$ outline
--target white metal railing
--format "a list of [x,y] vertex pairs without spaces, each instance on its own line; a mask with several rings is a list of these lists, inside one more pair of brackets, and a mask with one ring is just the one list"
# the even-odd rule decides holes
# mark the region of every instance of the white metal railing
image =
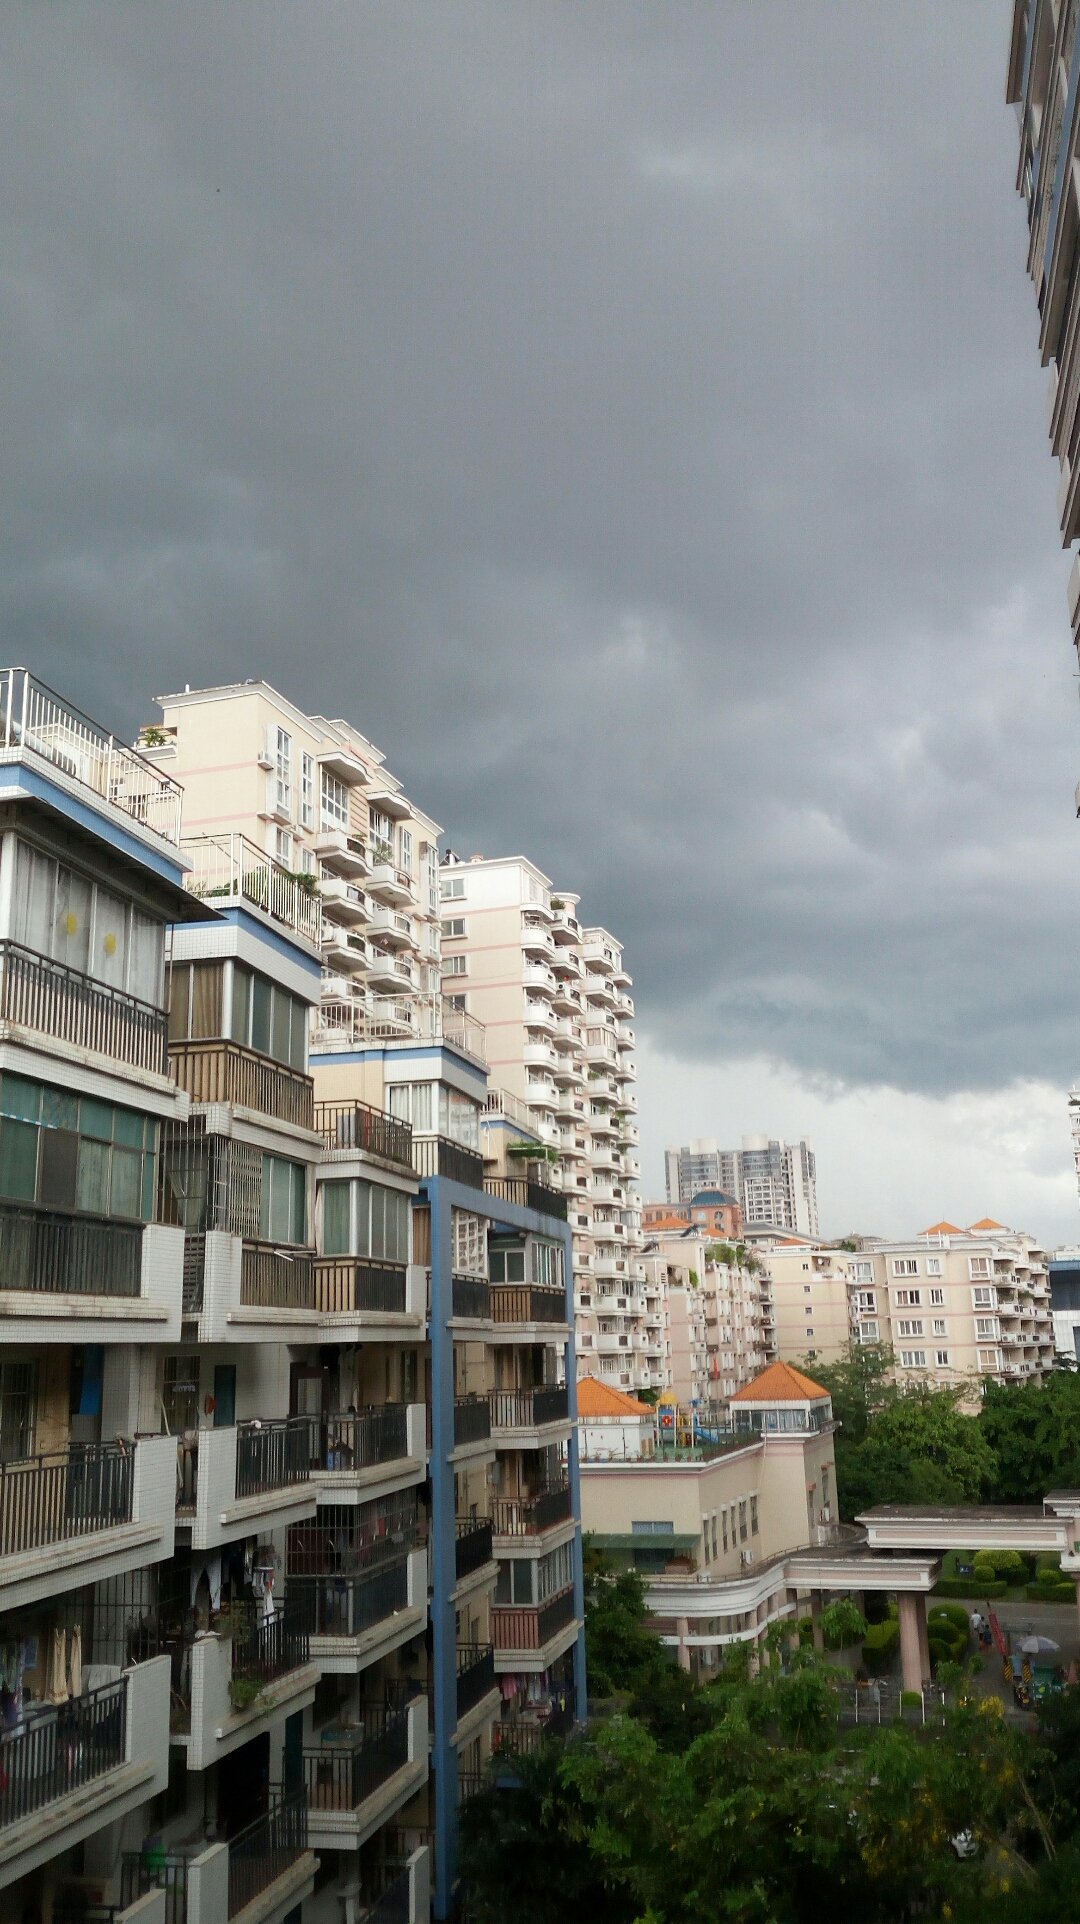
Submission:
[[488,1090],[484,1108],[485,1114],[502,1115],[531,1133],[535,1133],[535,1120],[529,1106],[511,1092],[498,1088]]
[[338,1050],[379,1044],[408,1043],[449,1043],[486,1065],[486,1030],[476,1018],[441,1004],[421,1003],[408,996],[382,996],[369,994],[364,997],[324,1001],[315,1013],[312,1047],[317,1050]]
[[23,666],[0,670],[0,749],[33,751],[165,840],[178,845],[180,838],[182,791],[178,784],[37,680]]
[[304,883],[239,832],[184,838],[182,845],[194,865],[186,884],[193,894],[218,906],[247,903],[294,932],[316,948],[320,947],[321,903],[316,886]]

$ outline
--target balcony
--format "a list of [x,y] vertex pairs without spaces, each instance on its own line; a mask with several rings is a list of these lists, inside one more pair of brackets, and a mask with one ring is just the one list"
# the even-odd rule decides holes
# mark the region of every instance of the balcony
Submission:
[[314,1126],[313,1079],[240,1044],[225,1040],[187,1040],[170,1044],[169,1061],[173,1077],[195,1104],[228,1104],[258,1113],[297,1128],[311,1130]]
[[[6,1887],[105,1826],[116,1823],[149,1798],[163,1791],[168,1780],[170,1662],[166,1656],[127,1669],[116,1679],[78,1697],[28,1713],[17,1727],[0,1732],[0,1887]],[[5,1918],[17,1914],[0,1899],[0,1912]]]
[[251,1534],[257,1527],[280,1528],[315,1514],[316,1492],[312,1477],[312,1418],[250,1419],[237,1425],[193,1430],[174,1442],[177,1453],[176,1521],[178,1529],[189,1530],[192,1549],[210,1549]]
[[322,925],[320,944],[324,967],[347,979],[368,971],[373,958],[365,937],[354,930],[341,928],[330,921]]
[[372,863],[368,879],[368,891],[393,908],[403,908],[414,902],[416,893],[413,879],[408,872],[397,867],[387,852],[388,845],[373,844],[370,851]]
[[358,1914],[357,1924],[428,1924],[430,1913],[430,1848],[424,1843],[411,1852],[407,1860],[388,1870],[383,1888],[378,1895],[366,1902]]
[[408,915],[392,909],[382,903],[373,908],[371,920],[371,933],[388,949],[416,949],[417,943],[413,921]]
[[538,1606],[493,1606],[491,1611],[492,1633],[497,1665],[506,1669],[517,1658],[525,1668],[542,1669],[573,1641],[578,1628],[573,1589],[569,1587]]
[[320,894],[323,915],[326,921],[340,923],[348,927],[360,927],[372,921],[372,906],[364,892],[357,884],[327,870],[320,877]]
[[493,1562],[493,1529],[491,1518],[457,1518],[455,1522],[455,1575],[458,1583]]
[[166,1046],[166,1012],[6,939],[0,942],[0,1021],[16,1029],[29,1031],[156,1075],[167,1075]]
[[486,1322],[491,1319],[491,1291],[487,1279],[473,1276],[453,1274],[451,1281],[452,1319]]
[[354,1100],[348,1103],[318,1102],[314,1108],[314,1128],[321,1136],[327,1153],[348,1155],[363,1154],[375,1156],[407,1170],[412,1170],[412,1129],[410,1124],[369,1105]]
[[311,1839],[317,1849],[357,1849],[410,1799],[426,1780],[428,1771],[427,1699],[419,1695],[405,1706],[372,1706],[362,1709],[360,1725],[355,1729],[339,1726],[323,1730],[321,1742],[305,1746],[303,1753],[304,1782]]
[[118,1221],[92,1214],[0,1201],[0,1331],[7,1340],[70,1341],[72,1321],[93,1323],[94,1339],[133,1342],[177,1340],[184,1232],[171,1227]]
[[184,1247],[184,1318],[196,1320],[201,1343],[251,1343],[317,1340],[321,1327],[314,1251],[244,1239],[225,1231],[207,1231],[187,1234]]
[[380,950],[372,947],[369,958],[369,982],[378,992],[388,994],[407,994],[416,988],[416,969],[411,959],[405,954],[397,950]]
[[31,751],[126,815],[132,821],[175,846],[179,842],[182,793],[180,786],[155,768],[150,761],[122,743],[35,678],[23,666],[0,670],[0,748],[8,759],[17,759],[22,752]]
[[521,1284],[494,1285],[491,1291],[492,1319],[497,1329],[519,1328],[533,1334],[537,1326],[566,1328],[568,1318],[566,1298],[561,1289]]
[[332,1413],[310,1420],[310,1447],[315,1486],[324,1501],[346,1504],[370,1500],[378,1494],[389,1494],[409,1487],[423,1478],[426,1461],[426,1411],[423,1405],[392,1404],[355,1412]]
[[490,1644],[467,1644],[456,1647],[456,1708],[459,1723],[496,1689],[494,1650]]
[[493,1524],[495,1536],[499,1538],[537,1538],[572,1521],[572,1494],[568,1483],[531,1497],[499,1498],[493,1502]]
[[488,1395],[470,1394],[455,1397],[453,1423],[454,1449],[462,1448],[489,1441],[491,1434],[491,1409]]
[[177,1740],[183,1743],[188,1770],[203,1770],[226,1757],[272,1723],[312,1704],[319,1673],[310,1656],[307,1620],[302,1605],[290,1594],[268,1621],[257,1608],[236,1603],[213,1631],[196,1636],[191,1645],[188,1732]]
[[165,1893],[164,1924],[219,1924],[243,1916],[274,1924],[313,1891],[315,1860],[307,1839],[307,1806],[301,1791],[283,1795],[279,1787],[272,1787],[269,1810],[226,1843],[169,1851],[146,1846],[141,1854],[125,1853],[122,1865],[122,1902],[133,1906],[132,1923],[143,1914],[134,1908],[145,1894],[161,1890]]
[[566,1221],[567,1207],[566,1196],[544,1182],[520,1176],[497,1177],[485,1176],[483,1187],[489,1195],[562,1221]]
[[481,1191],[484,1186],[483,1158],[480,1152],[452,1139],[436,1135],[414,1135],[412,1141],[413,1169],[422,1179],[440,1176]]
[[186,885],[196,897],[208,901],[215,910],[242,908],[283,930],[314,952],[319,950],[322,910],[314,878],[300,880],[239,832],[184,838],[182,845],[193,866]]
[[150,1563],[171,1556],[173,1547],[171,1467],[176,1442],[169,1438],[149,1437],[133,1443],[83,1444],[0,1465],[0,1608],[11,1609],[116,1574],[136,1563]]
[[566,1426],[569,1422],[568,1391],[566,1386],[549,1385],[532,1388],[495,1390],[491,1396],[491,1415],[492,1433],[497,1442],[512,1444],[521,1440],[524,1447],[530,1447],[525,1438],[550,1425]]
[[367,874],[369,865],[367,845],[362,837],[350,834],[344,826],[324,821],[316,832],[314,846],[321,866],[333,873],[349,879],[361,878]]
[[316,1305],[314,1252],[300,1247],[287,1249],[276,1245],[244,1240],[242,1247],[240,1300],[244,1307],[299,1310],[313,1313]]
[[[308,1635],[312,1660],[324,1674],[357,1674],[419,1635],[427,1622],[427,1553],[423,1547],[408,1547],[408,1539],[383,1553],[380,1560],[358,1570],[295,1575],[290,1566],[289,1595],[295,1599]],[[290,1553],[290,1565],[300,1557]]]

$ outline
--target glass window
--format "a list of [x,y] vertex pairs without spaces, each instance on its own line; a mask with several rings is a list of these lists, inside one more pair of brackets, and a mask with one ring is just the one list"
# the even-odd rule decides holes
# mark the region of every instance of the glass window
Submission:
[[36,1367],[33,1362],[0,1362],[0,1462],[23,1461],[32,1454],[34,1442],[34,1414]]
[[232,974],[232,1005],[230,1035],[233,1040],[247,1047],[249,1040],[250,1030],[252,975],[239,964],[234,963]]
[[[109,1210],[109,1179],[111,1159],[111,1151],[107,1142],[95,1140],[83,1140],[80,1146],[78,1162],[78,1208],[98,1214],[107,1214]],[[138,1214],[138,1207],[125,1213]]]
[[0,1194],[9,1199],[33,1201],[36,1194],[38,1129],[32,1124],[18,1121],[6,1115],[0,1121]]
[[93,973],[97,978],[116,988],[124,988],[126,981],[128,904],[100,886],[96,891],[94,910]]
[[321,798],[322,826],[327,829],[348,828],[348,792],[345,784],[324,769],[321,780]]
[[269,1052],[277,1062],[288,1063],[291,1049],[291,998],[276,988],[272,1000],[271,1046]]
[[[58,871],[53,902],[53,930],[49,952],[58,962],[86,973],[90,971],[90,930],[92,890],[89,880],[61,866]],[[101,973],[95,966],[94,974]]]
[[319,1187],[322,1206],[322,1251],[328,1255],[342,1255],[350,1253],[350,1185],[348,1181],[337,1180],[324,1183]]
[[41,1134],[39,1149],[38,1199],[45,1206],[73,1209],[77,1202],[77,1172],[79,1140],[75,1133],[57,1128],[47,1128]]
[[263,1240],[280,1243],[304,1244],[306,1240],[306,1175],[303,1165],[265,1153],[262,1158],[262,1185],[260,1219],[260,1234]]
[[306,751],[301,752],[301,781],[300,818],[303,826],[310,828],[314,826],[314,776],[315,766],[314,757]]
[[158,1007],[161,1003],[164,963],[164,927],[137,908],[132,908],[130,920],[127,991],[143,1001]]
[[258,1052],[267,1055],[271,1054],[271,983],[265,978],[256,974],[252,981],[251,1047]]

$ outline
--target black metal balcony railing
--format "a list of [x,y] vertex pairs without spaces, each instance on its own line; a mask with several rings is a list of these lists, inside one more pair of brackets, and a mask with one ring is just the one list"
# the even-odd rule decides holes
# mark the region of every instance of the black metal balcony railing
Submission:
[[0,1019],[48,1035],[75,1048],[93,1051],[136,1068],[166,1074],[166,1012],[76,970],[5,939],[0,944]]
[[356,1412],[330,1413],[312,1423],[319,1439],[318,1467],[327,1471],[354,1471],[404,1459],[408,1453],[408,1429],[406,1405],[389,1404]]
[[416,1174],[422,1177],[442,1176],[478,1190],[484,1188],[483,1157],[479,1152],[449,1138],[434,1135],[414,1136],[412,1146],[412,1165]]
[[495,1649],[509,1651],[541,1649],[548,1640],[574,1620],[575,1606],[573,1588],[568,1588],[537,1606],[494,1606],[490,1614]]
[[570,1485],[563,1485],[532,1497],[504,1498],[496,1499],[493,1505],[494,1534],[502,1536],[529,1536],[539,1534],[569,1520],[572,1514]]
[[516,1284],[492,1286],[492,1320],[497,1324],[565,1324],[568,1320],[567,1302],[564,1292],[557,1288]]
[[316,1306],[320,1314],[376,1312],[403,1314],[406,1310],[406,1267],[354,1256],[334,1257],[321,1256],[315,1259],[315,1286]]
[[0,1464],[0,1556],[16,1554],[102,1531],[131,1521],[133,1494],[133,1455],[131,1449],[117,1444],[76,1444],[65,1450],[50,1452],[19,1461]]
[[323,1575],[299,1577],[289,1576],[290,1595],[295,1597],[299,1614],[308,1635],[339,1637],[359,1636],[408,1607],[408,1565],[405,1556],[367,1575]]
[[128,1678],[122,1675],[118,1680],[73,1700],[32,1713],[17,1729],[0,1732],[0,1829],[21,1820],[124,1763],[126,1710]]
[[240,1300],[243,1305],[272,1309],[283,1308],[315,1311],[316,1306],[314,1252],[302,1247],[286,1248],[261,1242],[245,1240],[242,1247]]
[[498,1429],[535,1428],[548,1423],[568,1420],[568,1392],[566,1386],[552,1386],[497,1391],[492,1394],[492,1426]]
[[412,1924],[410,1901],[410,1875],[407,1867],[401,1867],[393,1873],[382,1892],[361,1913],[360,1924]]
[[489,1175],[484,1177],[484,1189],[490,1195],[562,1221],[567,1220],[567,1196],[543,1182],[522,1176],[499,1177]]
[[229,1840],[228,1917],[233,1918],[297,1863],[307,1850],[307,1803],[302,1793],[295,1792],[276,1800],[268,1812]]
[[363,1710],[363,1726],[351,1741],[306,1747],[303,1754],[305,1786],[309,1811],[355,1810],[408,1763],[408,1711],[404,1708],[377,1707]]
[[489,1563],[493,1557],[493,1538],[492,1521],[488,1518],[457,1518],[455,1524],[455,1567],[456,1577],[459,1581]]
[[[121,1909],[125,1910],[148,1892],[161,1889],[165,1894],[165,1924],[186,1924],[189,1857],[176,1852],[166,1852],[148,1845],[143,1852],[125,1852],[121,1866]],[[72,1918],[77,1919],[80,1914],[76,1912]]]
[[185,1317],[194,1317],[200,1315],[204,1306],[205,1249],[205,1233],[185,1233],[183,1259],[182,1312]]
[[305,1482],[309,1478],[312,1458],[312,1419],[304,1416],[263,1422],[255,1420],[237,1425],[236,1494],[239,1499]]
[[109,1221],[87,1213],[64,1212],[3,1200],[0,1204],[0,1285],[4,1290],[85,1295],[130,1299],[139,1297],[143,1225],[131,1222]]
[[490,1320],[492,1294],[489,1283],[483,1278],[462,1275],[452,1275],[452,1313],[455,1318]]
[[269,1621],[253,1606],[232,1605],[229,1615],[229,1631],[232,1640],[231,1674],[234,1681],[256,1683],[261,1689],[309,1662],[309,1632],[302,1608],[290,1594]]
[[408,1169],[412,1169],[412,1128],[409,1123],[363,1103],[354,1101],[345,1105],[319,1101],[315,1106],[315,1127],[328,1150],[354,1150],[369,1153]]
[[457,1647],[456,1707],[459,1721],[495,1687],[494,1649],[492,1645],[470,1644]]
[[457,1446],[484,1440],[491,1436],[491,1410],[488,1396],[475,1394],[456,1398],[454,1405],[454,1444]]

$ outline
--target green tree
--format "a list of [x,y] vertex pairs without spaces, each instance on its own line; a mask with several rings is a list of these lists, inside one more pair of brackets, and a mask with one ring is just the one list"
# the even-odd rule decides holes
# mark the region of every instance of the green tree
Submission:
[[1039,1384],[1032,1381],[1006,1386],[987,1382],[978,1425],[998,1464],[991,1492],[997,1501],[1011,1503],[1037,1501],[1053,1487],[1076,1487],[1080,1482],[1080,1372],[1056,1368]]

